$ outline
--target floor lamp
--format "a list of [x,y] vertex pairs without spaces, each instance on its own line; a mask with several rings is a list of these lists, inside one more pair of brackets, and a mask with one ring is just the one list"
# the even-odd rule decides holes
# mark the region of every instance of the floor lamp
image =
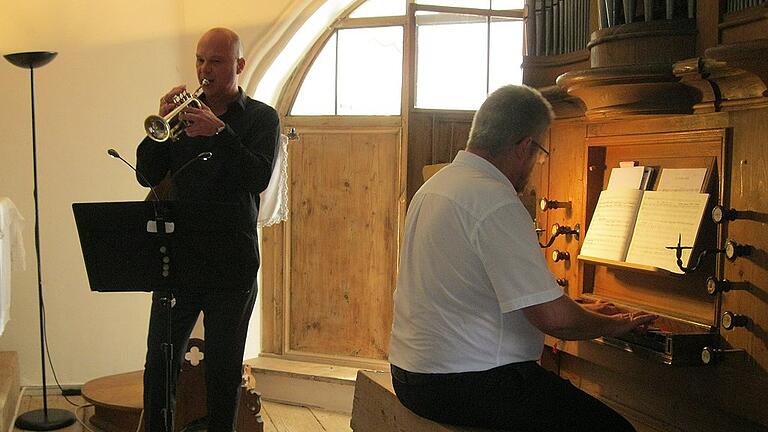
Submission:
[[35,117],[34,78],[34,69],[46,65],[55,58],[57,52],[26,52],[9,54],[4,56],[9,62],[16,66],[30,69],[30,81],[32,124],[32,140],[33,162],[35,221],[34,231],[37,266],[38,298],[40,329],[40,349],[43,396],[43,409],[30,411],[19,416],[15,422],[15,426],[22,429],[38,431],[56,430],[72,425],[75,421],[75,417],[70,411],[59,409],[49,409],[47,398],[45,348],[45,334],[43,297],[41,271],[39,221],[37,158]]

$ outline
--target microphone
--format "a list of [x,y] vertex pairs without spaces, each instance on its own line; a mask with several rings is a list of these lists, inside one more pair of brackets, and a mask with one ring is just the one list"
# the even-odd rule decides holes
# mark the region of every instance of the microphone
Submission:
[[164,222],[164,217],[161,217],[158,211],[157,203],[161,201],[155,189],[142,173],[139,171],[125,159],[121,157],[117,151],[113,149],[108,149],[107,154],[112,157],[120,160],[130,167],[141,179],[145,183],[148,185],[155,199],[152,203],[155,220],[153,221],[147,221],[147,232],[158,233],[172,233],[174,229],[172,222]]
[[173,173],[170,180],[172,181],[175,177],[177,175],[186,169],[190,165],[199,160],[206,161],[210,159],[213,155],[212,152],[201,152],[193,158],[184,163],[177,171]]
[[213,155],[212,152],[202,152],[197,155],[183,164],[182,166],[171,175],[169,180],[170,190],[171,191],[173,190],[175,177],[183,171],[189,166],[199,160],[206,161],[210,159]]
[[[139,171],[119,154],[115,149],[111,148],[107,150],[108,155],[112,157],[120,160],[128,166],[140,177],[142,181],[148,185],[156,201],[161,201],[155,189],[142,173]],[[157,212],[155,208],[156,218],[157,216]]]

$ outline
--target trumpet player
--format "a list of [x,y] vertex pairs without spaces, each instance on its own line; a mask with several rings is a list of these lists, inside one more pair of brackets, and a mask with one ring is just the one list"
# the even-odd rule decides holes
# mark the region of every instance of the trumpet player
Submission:
[[[173,374],[177,375],[187,342],[200,312],[204,312],[206,382],[208,419],[208,431],[233,431],[244,348],[248,324],[257,294],[256,276],[259,263],[258,243],[256,227],[260,192],[266,188],[270,179],[275,151],[279,138],[279,117],[272,107],[248,97],[238,85],[238,77],[245,65],[240,37],[230,29],[214,28],[202,35],[196,48],[196,67],[198,82],[203,83],[199,106],[188,105],[178,116],[185,123],[185,128],[174,141],[158,142],[147,137],[137,147],[137,171],[144,175],[146,182],[137,176],[138,181],[144,186],[156,186],[166,177],[172,179],[172,194],[176,200],[219,202],[236,204],[242,217],[248,219],[250,225],[244,234],[249,240],[238,250],[250,263],[249,268],[224,268],[225,273],[247,272],[249,283],[234,289],[213,286],[176,288],[171,334],[174,360]],[[164,358],[162,348],[166,338],[167,315],[160,301],[161,295],[154,292],[151,309],[144,378],[145,431],[165,431],[163,412],[165,400]],[[164,117],[175,109],[174,97],[186,90],[184,86],[177,86],[160,98],[159,115]],[[209,161],[185,165],[202,152],[211,152],[212,156]],[[211,258],[211,262],[221,263],[221,259]]]

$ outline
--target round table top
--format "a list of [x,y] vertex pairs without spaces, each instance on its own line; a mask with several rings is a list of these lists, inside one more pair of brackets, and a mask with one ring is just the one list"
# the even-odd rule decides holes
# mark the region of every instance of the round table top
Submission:
[[85,383],[82,388],[82,397],[89,402],[99,406],[104,406],[119,410],[132,411],[141,411],[143,408],[143,371],[130,372],[98,378]]

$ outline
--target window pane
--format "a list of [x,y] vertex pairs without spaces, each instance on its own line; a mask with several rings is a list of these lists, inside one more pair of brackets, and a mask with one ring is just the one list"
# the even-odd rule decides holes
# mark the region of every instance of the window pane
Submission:
[[489,91],[491,92],[505,84],[521,84],[522,80],[523,36],[523,20],[497,17],[492,17],[491,21],[490,36],[490,52],[489,61],[490,65],[489,82]]
[[303,82],[291,111],[291,115],[335,115],[335,97],[336,41],[337,37],[334,33],[315,60]]
[[353,11],[350,15],[351,18],[371,17],[390,16],[400,16],[405,15],[406,7],[405,0],[368,0]]
[[503,10],[524,9],[524,0],[491,0],[491,8],[494,10]]
[[416,18],[417,31],[416,42],[416,96],[415,107],[420,108],[459,109],[473,110],[478,108],[486,96],[488,31],[487,18],[478,16],[440,13],[441,14],[419,14]]
[[490,9],[490,0],[417,0],[415,3],[425,5],[434,5],[455,7],[459,7],[479,9]]
[[401,101],[403,28],[399,26],[388,27],[349,29],[339,30],[338,65],[338,99],[337,114],[342,115],[400,115]]

